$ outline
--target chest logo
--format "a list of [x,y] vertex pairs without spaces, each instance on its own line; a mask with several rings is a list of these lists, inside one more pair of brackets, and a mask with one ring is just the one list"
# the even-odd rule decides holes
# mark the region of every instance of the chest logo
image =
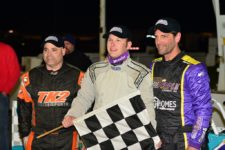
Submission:
[[38,93],[38,103],[65,103],[70,94],[70,92],[68,91],[41,91],[39,92]]
[[177,105],[176,101],[172,100],[160,100],[159,98],[155,97],[154,98],[154,108],[157,109],[162,110],[175,111],[175,110],[177,106]]
[[181,83],[178,83],[170,82],[165,79],[159,77],[155,77],[153,82],[153,86],[154,88],[158,88],[165,92],[175,92],[175,93],[179,90],[180,84]]

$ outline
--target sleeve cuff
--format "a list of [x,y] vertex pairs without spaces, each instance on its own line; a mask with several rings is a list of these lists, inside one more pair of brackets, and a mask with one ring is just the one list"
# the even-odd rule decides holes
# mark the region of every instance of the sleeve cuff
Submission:
[[201,143],[197,143],[192,141],[190,141],[188,145],[189,146],[193,147],[199,150],[201,147]]

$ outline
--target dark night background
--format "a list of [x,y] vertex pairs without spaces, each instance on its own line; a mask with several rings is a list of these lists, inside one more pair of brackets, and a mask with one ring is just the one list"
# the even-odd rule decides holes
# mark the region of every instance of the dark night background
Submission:
[[[16,28],[18,31],[28,33],[35,33],[42,34],[48,32],[75,32],[78,34],[94,34],[98,32],[99,22],[99,0],[63,0],[40,1],[22,0],[18,1],[8,0],[2,4],[1,13],[1,29]],[[215,16],[211,0],[173,0],[169,1],[161,0],[154,1],[146,0],[110,0],[106,1],[107,26],[111,26],[115,24],[124,24],[134,29],[144,29],[150,26],[160,17],[169,16],[173,17],[179,20],[183,27],[184,31],[198,32],[215,31]]]
[[[1,40],[5,41],[12,44],[20,55],[36,55],[41,52],[40,49],[40,43],[46,35],[54,33],[62,35],[66,33],[72,33],[77,39],[79,48],[86,52],[98,52],[99,34],[100,30],[99,25],[99,6],[100,0],[49,0],[42,1],[21,0],[17,1],[9,0],[3,0],[1,4],[0,15],[0,28]],[[183,47],[191,51],[200,50],[198,51],[206,50],[208,37],[216,36],[216,25],[215,16],[212,3],[212,0],[172,0],[168,1],[162,0],[153,1],[147,0],[106,0],[106,26],[108,31],[113,25],[123,24],[131,29],[134,35],[134,44],[141,47],[141,51],[145,51],[146,41],[145,36],[147,29],[155,23],[160,17],[172,17],[178,20],[181,25],[183,36],[183,41],[193,41],[191,42],[183,42]],[[14,34],[7,34],[10,29],[14,29]],[[224,7],[225,6],[223,0],[220,0]]]

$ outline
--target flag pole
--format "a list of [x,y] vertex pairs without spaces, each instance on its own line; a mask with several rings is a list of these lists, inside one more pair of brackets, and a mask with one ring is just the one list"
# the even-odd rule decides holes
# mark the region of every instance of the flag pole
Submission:
[[63,128],[63,125],[60,126],[55,128],[44,133],[39,135],[40,136],[35,137],[38,139],[43,137],[56,131]]

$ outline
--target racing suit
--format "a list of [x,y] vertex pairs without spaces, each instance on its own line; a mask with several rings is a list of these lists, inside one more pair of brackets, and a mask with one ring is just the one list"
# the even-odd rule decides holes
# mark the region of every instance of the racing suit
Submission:
[[68,111],[67,115],[77,117],[84,115],[91,106],[94,101],[94,105],[93,109],[97,109],[113,101],[125,96],[138,90],[140,90],[141,96],[145,104],[149,114],[151,123],[154,127],[156,126],[155,117],[153,98],[152,82],[150,70],[145,66],[139,63],[134,61],[129,57],[121,64],[117,65],[113,65],[108,62],[108,60],[98,62],[91,65],[86,72],[82,81],[81,88],[78,93],[78,95],[73,101],[71,109]]
[[187,148],[187,146],[196,147],[194,148],[200,149],[202,142],[204,141],[205,133],[209,125],[212,113],[211,96],[208,73],[204,65],[191,57],[181,52],[173,60],[169,61],[165,61],[161,58],[155,59],[150,67],[152,71],[153,79],[153,89],[155,101],[155,105],[157,126],[157,131],[163,143],[162,149],[169,150],[183,150]]
[[62,129],[45,136],[37,140],[35,137],[45,132],[53,129],[60,126],[62,121],[64,117],[71,105],[73,99],[77,94],[77,92],[80,87],[80,81],[83,75],[83,72],[64,63],[61,68],[57,71],[48,71],[44,65],[39,66],[22,75],[22,79],[20,89],[18,95],[18,106],[19,128],[20,133],[22,138],[29,136],[27,144],[25,146],[27,150],[45,149],[70,150],[75,149],[77,145],[77,132],[75,132],[75,128],[71,127],[67,129]]

